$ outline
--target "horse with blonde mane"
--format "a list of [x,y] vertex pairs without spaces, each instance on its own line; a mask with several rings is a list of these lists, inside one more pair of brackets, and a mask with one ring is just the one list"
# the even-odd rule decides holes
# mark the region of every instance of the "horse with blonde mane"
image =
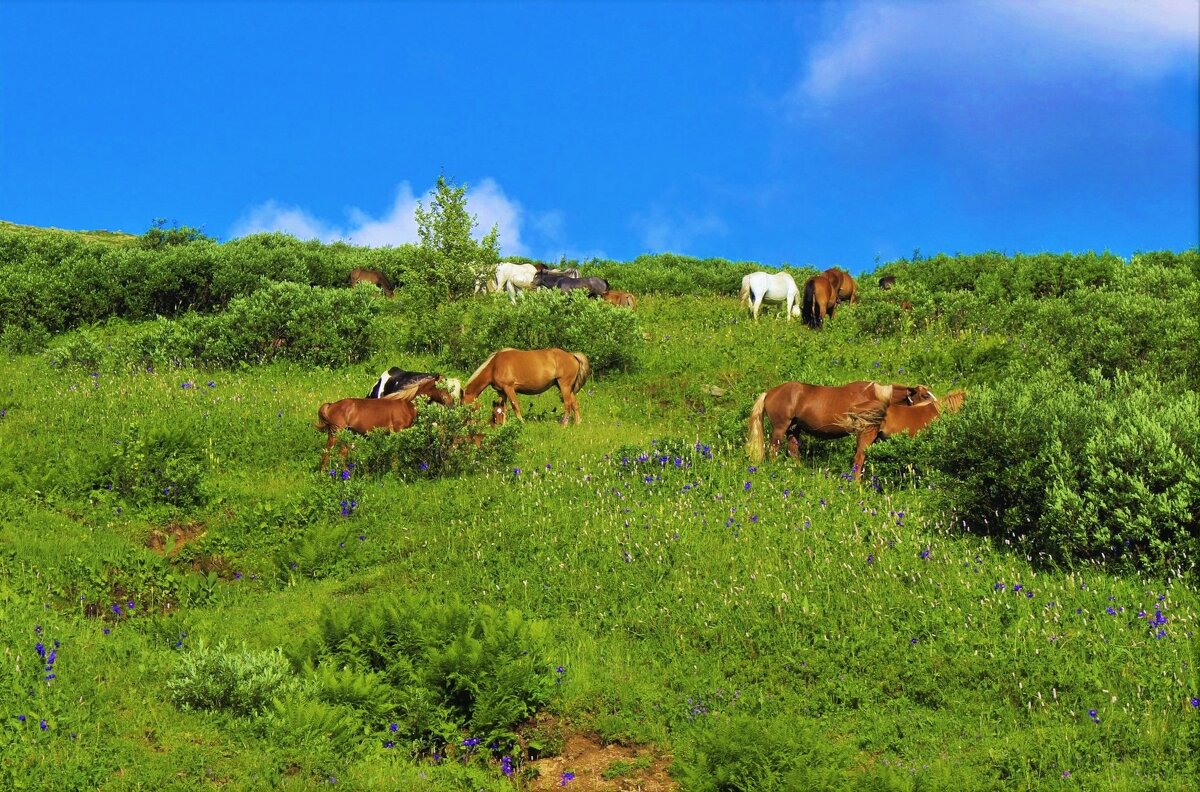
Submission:
[[913,438],[944,412],[955,413],[960,411],[967,395],[966,391],[956,390],[947,394],[940,400],[911,406],[905,405],[895,405],[889,407],[879,427],[879,438],[885,438],[902,433],[906,433]]
[[575,394],[582,388],[590,374],[590,363],[586,355],[555,348],[528,350],[505,348],[494,353],[477,368],[464,386],[462,402],[467,405],[474,402],[489,385],[500,395],[501,404],[493,409],[494,421],[497,414],[503,415],[506,403],[511,403],[519,419],[524,419],[516,394],[536,395],[544,392],[553,386],[557,386],[563,401],[564,409],[562,424],[567,425],[573,413],[576,425],[582,421]]
[[853,468],[855,481],[861,478],[866,449],[878,436],[880,426],[890,408],[897,405],[909,406],[937,400],[927,386],[886,385],[870,381],[857,381],[838,386],[827,386],[793,382],[786,382],[760,394],[755,401],[749,418],[746,450],[751,460],[756,462],[764,459],[764,415],[770,419],[772,427],[770,442],[771,457],[775,457],[785,437],[789,438],[788,453],[794,457],[798,456],[798,436],[801,432],[820,439],[836,439],[854,434],[858,437]]

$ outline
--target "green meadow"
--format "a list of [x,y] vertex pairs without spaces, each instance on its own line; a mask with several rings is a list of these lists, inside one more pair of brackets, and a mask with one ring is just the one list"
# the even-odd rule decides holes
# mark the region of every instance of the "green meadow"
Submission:
[[[634,312],[572,296],[472,294],[468,277],[428,250],[371,251],[265,236],[221,244],[193,235],[97,239],[4,225],[0,230],[0,449],[0,789],[637,789],[734,790],[1191,789],[1200,773],[1200,598],[1195,587],[1200,505],[1200,255],[1195,250],[1122,259],[1107,254],[938,256],[883,263],[859,277],[860,302],[841,306],[820,332],[770,310],[754,323],[735,295],[749,264],[666,256],[579,265],[638,297]],[[422,404],[414,441],[370,435],[324,469],[315,412],[322,403],[365,393],[389,365],[465,379],[492,349],[552,345],[583,350],[602,363],[578,395],[584,423],[563,427],[558,392],[522,398],[527,420],[488,430],[483,450],[448,449],[445,426],[466,425],[472,412]],[[760,392],[788,380],[832,384],[864,379],[969,391],[965,407],[914,439],[893,438],[871,447],[861,483],[850,475],[853,440],[801,443],[800,456],[749,463],[744,449],[750,405]],[[396,299],[340,284],[349,266],[375,264],[399,283]],[[623,752],[609,761],[571,751],[582,740]],[[881,274],[897,275],[897,289],[878,288]],[[106,286],[99,271],[126,273]]]

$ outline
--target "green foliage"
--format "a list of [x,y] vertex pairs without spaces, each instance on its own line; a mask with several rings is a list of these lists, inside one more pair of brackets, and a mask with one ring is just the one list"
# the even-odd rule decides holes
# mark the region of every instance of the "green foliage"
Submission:
[[434,351],[453,365],[471,371],[495,351],[502,348],[534,349],[556,347],[587,355],[593,372],[634,369],[645,343],[635,314],[600,301],[587,298],[577,291],[567,294],[550,290],[539,290],[525,296],[514,305],[500,295],[448,309],[433,322],[439,329],[437,339],[425,339],[427,351]]
[[[422,249],[428,254],[427,271],[422,273],[425,285],[433,288],[434,297],[444,294],[450,299],[472,294],[477,282],[481,282],[494,270],[499,257],[498,229],[495,225],[479,242],[475,241],[471,235],[477,224],[475,217],[467,212],[467,185],[457,186],[440,174],[428,210],[419,201],[415,213],[416,221]],[[436,301],[425,300],[425,305],[436,305]]]
[[[776,269],[752,262],[732,262],[722,259],[701,259],[669,253],[645,254],[627,263],[594,259],[579,265],[583,276],[602,276],[616,289],[640,295],[650,294],[691,295],[738,294],[743,276],[755,271]],[[799,286],[817,270],[808,267],[800,268],[786,266],[778,269],[791,273]],[[564,261],[562,266],[575,266],[575,262]]]
[[445,407],[422,398],[417,401],[417,418],[410,428],[400,432],[375,431],[363,438],[342,437],[343,442],[354,442],[355,447],[351,456],[359,472],[373,474],[392,473],[403,479],[432,478],[503,470],[511,466],[522,430],[521,421],[510,421],[501,426],[484,428],[479,425],[481,411],[486,414],[485,404]]
[[[324,608],[318,633],[294,650],[294,663],[317,665],[322,696],[354,708],[371,724],[386,714],[396,719],[395,738],[432,749],[455,741],[458,734],[470,734],[486,745],[494,740],[506,745],[516,741],[515,728],[549,700],[551,669],[544,657],[545,627],[527,620],[516,610],[501,611],[485,605],[470,607],[458,601],[436,602],[408,595],[397,602],[375,602],[350,607]],[[322,669],[332,666],[348,670],[341,676]]]
[[1103,559],[1113,564],[1165,572],[1172,569],[1194,570],[1200,541],[1200,427],[1194,419],[1200,412],[1200,395],[1147,377],[1120,375],[1111,380],[1096,378],[1089,383],[1064,384],[1061,378],[1045,373],[1025,381],[1010,380],[972,394],[960,415],[941,418],[914,444],[915,457],[938,470],[949,501],[974,531],[1017,538],[1034,550],[1050,554],[1060,561]]
[[843,769],[848,760],[848,752],[831,741],[813,723],[787,718],[778,718],[767,721],[744,715],[730,717],[718,716],[708,720],[682,751],[673,768],[684,792],[784,792],[788,790],[821,790],[848,789],[850,785]]
[[207,469],[207,457],[197,438],[184,430],[169,428],[155,428],[146,431],[135,429],[124,439],[118,442],[99,466],[95,487],[113,491],[130,502],[142,506],[160,504],[183,508],[196,507],[206,500],[204,480]]
[[273,699],[283,697],[293,685],[290,665],[279,651],[254,652],[242,647],[241,651],[229,649],[224,641],[212,648],[201,641],[195,647],[184,651],[174,676],[165,684],[173,701],[183,709],[221,710],[243,717],[259,715],[267,711]]

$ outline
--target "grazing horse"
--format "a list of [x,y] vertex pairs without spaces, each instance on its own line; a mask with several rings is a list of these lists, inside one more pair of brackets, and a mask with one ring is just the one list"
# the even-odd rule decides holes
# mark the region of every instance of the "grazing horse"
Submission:
[[[318,409],[318,420],[314,427],[328,433],[328,439],[322,459],[322,469],[327,468],[330,451],[336,443],[338,432],[344,429],[363,435],[374,429],[382,428],[393,432],[405,429],[412,425],[416,416],[416,409],[410,401],[391,399],[368,399],[349,398],[324,404]],[[344,459],[349,449],[343,446],[341,454]]]
[[366,398],[386,398],[413,401],[420,396],[425,396],[445,406],[452,406],[455,399],[461,396],[461,385],[457,379],[444,380],[441,374],[429,372],[412,372],[393,367],[384,372],[368,394]]
[[879,427],[879,438],[886,438],[903,432],[913,437],[925,428],[943,412],[956,413],[960,411],[967,394],[960,389],[947,394],[940,400],[910,406],[901,404],[889,407]]
[[582,278],[554,272],[549,270],[540,270],[533,281],[536,287],[558,289],[564,293],[577,289],[587,291],[589,299],[603,296],[609,289],[608,282],[602,278],[594,277]]
[[627,292],[611,290],[606,292],[602,298],[609,303],[619,307],[626,307],[632,310],[635,308],[635,298],[633,294]]
[[[477,368],[465,385],[462,400],[464,404],[472,404],[489,385],[501,396],[499,409],[502,423],[506,401],[513,405],[518,418],[524,419],[516,394],[537,395],[557,384],[564,404],[563,425],[567,424],[573,412],[576,424],[582,422],[575,394],[583,387],[590,373],[590,362],[585,355],[556,348],[533,350],[521,350],[506,348],[494,353]],[[497,410],[494,406],[492,420],[496,420]]]
[[360,283],[369,283],[374,285],[381,289],[387,298],[393,298],[394,290],[392,283],[381,271],[367,268],[356,268],[351,270],[348,276],[349,285],[352,287]]
[[838,292],[837,288],[826,274],[823,273],[809,278],[805,283],[803,299],[803,317],[811,329],[821,329],[825,317],[832,318],[838,302]]
[[888,275],[879,279],[879,288],[882,290],[890,290],[896,285],[896,276],[892,275]]
[[853,304],[857,302],[857,291],[855,282],[848,272],[837,267],[833,267],[826,270],[822,273],[826,276],[837,290],[838,298],[839,302],[846,302]]
[[786,272],[770,273],[759,271],[743,276],[739,295],[742,305],[749,306],[752,317],[756,320],[763,302],[783,304],[785,308],[785,315],[788,321],[795,315],[799,315],[798,298],[799,292],[792,276]]
[[937,400],[927,386],[885,385],[868,381],[858,381],[839,386],[827,386],[787,382],[760,394],[753,405],[749,420],[746,448],[751,461],[761,461],[764,456],[763,414],[771,420],[771,456],[777,455],[781,442],[788,436],[788,455],[798,456],[798,434],[802,432],[820,439],[836,439],[853,434],[857,435],[857,445],[854,457],[854,479],[860,479],[865,458],[865,450],[878,436],[880,423],[884,420],[887,410],[894,405],[912,405]]
[[517,290],[531,290],[535,288],[534,279],[543,265],[523,264],[508,262],[500,262],[496,268],[494,284],[489,284],[489,288],[498,291],[507,291],[511,301],[515,303]]

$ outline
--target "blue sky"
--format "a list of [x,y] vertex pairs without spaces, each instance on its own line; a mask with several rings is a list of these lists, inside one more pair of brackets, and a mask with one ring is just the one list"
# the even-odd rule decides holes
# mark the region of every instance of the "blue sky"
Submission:
[[31,225],[141,232],[160,216],[225,240],[263,229],[376,246],[416,240],[412,211],[441,173],[469,187],[469,205],[484,229],[498,223],[502,253],[548,259],[599,256],[625,260],[648,251],[865,270],[918,248],[924,253],[1179,250],[1200,244],[1200,0],[1025,2],[650,3],[16,3],[0,0],[0,219]]

